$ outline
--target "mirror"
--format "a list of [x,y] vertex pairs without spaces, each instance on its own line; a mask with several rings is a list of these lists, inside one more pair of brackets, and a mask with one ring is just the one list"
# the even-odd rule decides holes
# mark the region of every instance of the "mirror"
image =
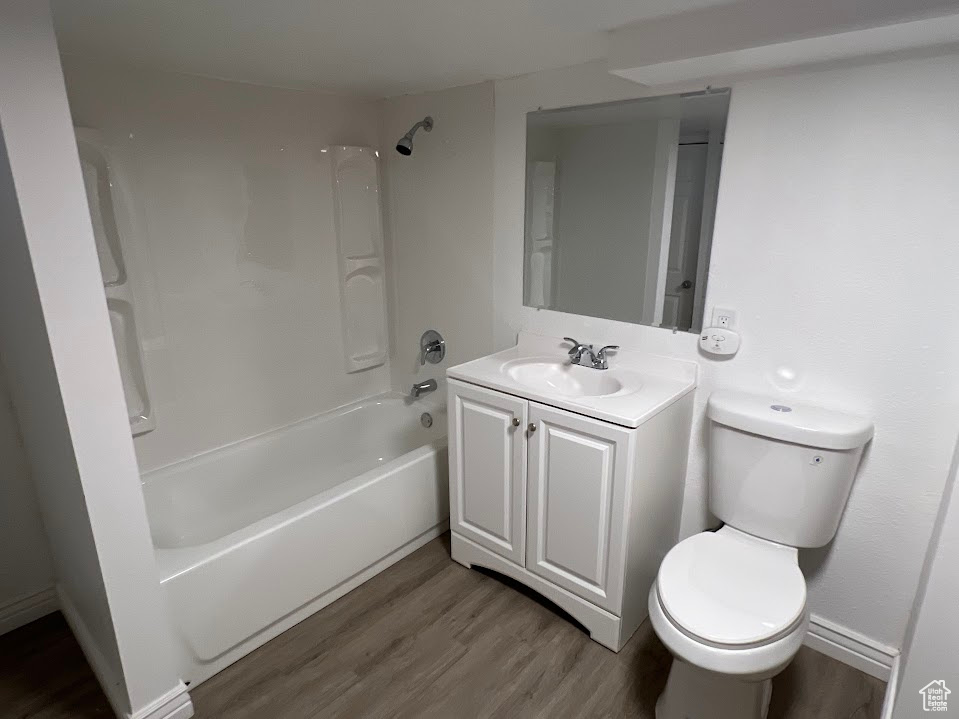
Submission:
[[533,307],[694,332],[702,329],[705,290],[729,97],[729,89],[527,113],[524,304]]

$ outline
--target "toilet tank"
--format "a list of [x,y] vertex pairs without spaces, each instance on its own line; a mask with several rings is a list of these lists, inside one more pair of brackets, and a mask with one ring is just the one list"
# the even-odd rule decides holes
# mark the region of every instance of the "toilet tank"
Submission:
[[709,505],[713,514],[730,526],[758,537],[796,547],[821,547],[834,537],[854,479],[864,446],[873,436],[873,424],[861,417],[809,405],[738,392],[721,391],[711,394],[707,407],[709,446]]

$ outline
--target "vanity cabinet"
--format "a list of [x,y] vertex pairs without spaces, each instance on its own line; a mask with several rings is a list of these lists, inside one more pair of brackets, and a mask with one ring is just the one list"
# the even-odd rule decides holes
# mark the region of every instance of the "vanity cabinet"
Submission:
[[528,570],[607,610],[616,611],[621,603],[624,568],[624,513],[616,510],[624,505],[635,432],[530,401],[530,425],[527,473],[527,516],[528,522],[526,564]]
[[526,483],[528,402],[500,392],[461,383],[450,382],[448,413],[454,429],[449,435],[449,458],[456,471],[450,477],[451,526],[464,537],[518,564],[524,563],[526,539]]
[[551,600],[584,625],[595,640],[617,652],[647,615],[647,597],[663,556],[677,542],[692,408],[692,393],[684,395],[635,428],[629,428],[452,378],[448,382],[451,540],[453,559],[467,566],[484,566],[523,582]]

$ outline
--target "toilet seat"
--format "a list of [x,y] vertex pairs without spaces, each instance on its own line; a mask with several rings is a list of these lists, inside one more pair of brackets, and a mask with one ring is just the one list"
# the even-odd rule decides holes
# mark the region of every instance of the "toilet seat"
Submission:
[[741,649],[760,646],[774,642],[792,633],[806,618],[806,583],[797,563],[797,552],[795,548],[757,538],[727,526],[717,532],[705,532],[686,539],[675,546],[663,560],[656,581],[656,595],[666,617],[677,628],[699,643],[720,648]]
[[733,676],[745,681],[758,681],[774,676],[786,666],[800,649],[808,628],[808,612],[804,612],[802,619],[789,633],[761,645],[740,647],[731,646],[723,647],[711,645],[693,637],[674,623],[665,613],[658,595],[657,586],[655,582],[651,588],[648,604],[650,622],[656,634],[669,651],[676,657],[692,665],[715,673]]

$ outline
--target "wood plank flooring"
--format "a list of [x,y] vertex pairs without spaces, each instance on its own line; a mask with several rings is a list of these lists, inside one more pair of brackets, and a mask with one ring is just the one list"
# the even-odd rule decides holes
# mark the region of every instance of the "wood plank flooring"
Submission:
[[[200,719],[298,719],[302,717],[631,717],[653,719],[653,707],[666,679],[670,657],[646,623],[618,655],[605,649],[533,594],[503,578],[464,568],[449,559],[448,535],[434,541],[190,692]],[[0,638],[0,716],[49,719],[110,716],[110,709],[60,615],[53,615]],[[770,719],[879,719],[885,684],[804,647],[793,663],[775,680]]]

